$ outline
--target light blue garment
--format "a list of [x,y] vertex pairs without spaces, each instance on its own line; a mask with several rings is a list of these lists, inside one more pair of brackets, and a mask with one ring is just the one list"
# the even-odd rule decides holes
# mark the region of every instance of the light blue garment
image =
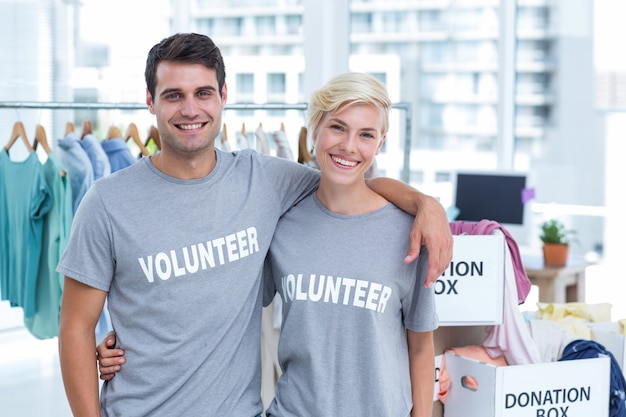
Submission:
[[94,181],[111,173],[111,166],[107,155],[102,146],[100,141],[96,139],[94,135],[90,134],[86,134],[79,142],[87,154],[91,161],[94,175]]
[[77,208],[85,194],[94,182],[94,173],[90,158],[81,145],[79,136],[73,132],[58,140],[55,152],[58,152],[59,159],[69,174],[72,193],[73,214]]
[[109,159],[112,173],[127,167],[135,163],[138,159],[133,156],[125,140],[121,138],[113,138],[102,141],[101,145]]
[[59,317],[63,283],[63,275],[55,271],[58,262],[67,244],[71,227],[73,210],[69,175],[55,154],[50,154],[43,167],[46,181],[51,193],[51,208],[44,217],[41,255],[36,286],[36,312],[32,317],[24,319],[25,325],[32,335],[39,339],[48,339],[58,336],[59,326]]
[[11,160],[8,153],[3,150],[0,155],[0,196],[4,196],[4,201],[0,203],[0,234],[5,237],[5,247],[0,256],[3,274],[0,278],[1,298],[9,301],[12,307],[23,307],[24,317],[32,317],[36,309],[36,301],[35,290],[42,244],[43,223],[44,215],[49,211],[51,204],[50,192],[45,180],[43,168],[36,153],[32,152],[25,160],[18,162]]

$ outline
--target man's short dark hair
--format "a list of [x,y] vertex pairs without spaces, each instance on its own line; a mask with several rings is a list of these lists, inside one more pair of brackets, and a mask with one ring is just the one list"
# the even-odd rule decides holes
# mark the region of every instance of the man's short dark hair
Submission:
[[156,77],[156,70],[159,63],[163,61],[176,62],[194,64],[200,64],[215,70],[218,82],[219,93],[221,94],[225,81],[225,67],[221,53],[219,49],[212,39],[205,35],[193,33],[179,33],[164,39],[160,42],[152,47],[148,55],[145,71],[145,77],[147,88],[153,99],[155,99]]

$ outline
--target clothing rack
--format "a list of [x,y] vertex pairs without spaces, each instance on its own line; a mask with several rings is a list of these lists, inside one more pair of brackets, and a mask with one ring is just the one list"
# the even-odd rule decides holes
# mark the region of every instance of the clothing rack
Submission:
[[[143,103],[79,102],[60,102],[48,101],[44,102],[32,101],[0,101],[0,109],[40,109],[63,110],[143,110],[147,109],[147,105]],[[392,103],[392,108],[403,110],[405,114],[405,131],[404,142],[403,165],[401,173],[401,180],[408,183],[410,176],[410,162],[412,126],[411,122],[412,114],[412,105],[408,102]],[[308,108],[306,103],[234,103],[225,105],[225,110],[299,110],[304,111]]]

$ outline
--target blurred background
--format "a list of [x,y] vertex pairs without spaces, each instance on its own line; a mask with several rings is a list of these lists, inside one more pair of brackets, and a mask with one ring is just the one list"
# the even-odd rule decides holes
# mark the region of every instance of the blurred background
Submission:
[[[211,36],[225,56],[229,97],[223,120],[231,144],[242,135],[253,146],[258,125],[269,131],[284,130],[297,155],[299,131],[305,124],[307,96],[334,75],[347,71],[371,72],[386,84],[394,103],[391,131],[377,162],[379,174],[400,179],[439,199],[449,211],[451,220],[465,218],[456,201],[462,191],[459,174],[476,173],[491,175],[495,181],[512,175],[523,177],[524,198],[503,202],[521,207],[521,218],[506,222],[525,256],[538,256],[541,250],[539,224],[553,217],[577,232],[578,242],[571,246],[570,256],[592,263],[587,272],[586,300],[612,303],[614,320],[626,317],[620,240],[626,229],[618,214],[623,194],[626,117],[626,56],[622,53],[620,40],[625,38],[626,3],[619,0],[135,0],[0,0],[0,145],[8,143],[15,122],[21,121],[30,136],[38,124],[44,126],[52,149],[72,122],[79,134],[84,121],[91,121],[94,135],[103,140],[112,125],[123,131],[134,122],[143,138],[156,121],[146,108],[143,72],[148,49],[163,38],[177,32],[198,32]],[[36,340],[23,328],[21,311],[0,301],[0,415],[70,415],[61,385],[56,356],[56,340]],[[19,140],[11,148],[11,159],[22,160],[28,152]],[[47,154],[37,149],[43,163]]]

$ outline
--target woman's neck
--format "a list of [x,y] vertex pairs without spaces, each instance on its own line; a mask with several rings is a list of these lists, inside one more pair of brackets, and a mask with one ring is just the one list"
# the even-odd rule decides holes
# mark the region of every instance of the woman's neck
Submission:
[[322,178],[316,194],[321,203],[329,210],[337,214],[352,215],[359,215],[369,213],[378,210],[389,202],[378,194],[373,191],[366,185],[364,181],[354,184],[339,185],[330,183]]

